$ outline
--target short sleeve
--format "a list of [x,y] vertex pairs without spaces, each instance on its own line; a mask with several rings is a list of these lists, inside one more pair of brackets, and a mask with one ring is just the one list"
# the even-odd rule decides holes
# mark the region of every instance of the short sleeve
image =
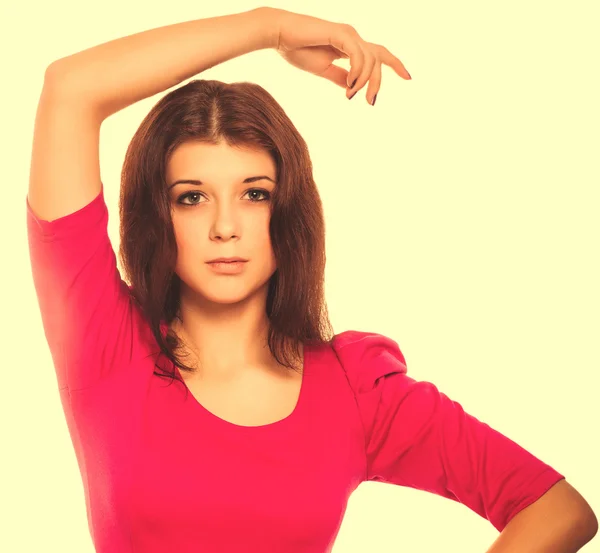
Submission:
[[87,205],[75,212],[51,221],[41,219],[35,214],[26,197],[28,240],[31,268],[45,335],[54,363],[59,388],[81,389],[92,385],[132,360],[135,329],[139,322],[139,314],[132,304],[128,286],[121,278],[116,265],[116,257],[108,235],[108,212],[102,188],[99,195]]
[[366,480],[384,482],[426,491],[461,503],[490,522],[500,532],[517,513],[537,500],[564,476],[510,439],[464,411],[460,403],[449,398],[430,382],[416,380],[408,376],[405,358],[396,342],[381,334],[353,331],[347,331],[334,336],[333,347],[354,391],[364,428],[367,466]]

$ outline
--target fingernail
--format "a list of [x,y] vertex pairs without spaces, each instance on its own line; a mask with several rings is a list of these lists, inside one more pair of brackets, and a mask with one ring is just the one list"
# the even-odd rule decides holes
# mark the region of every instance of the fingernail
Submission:
[[355,85],[357,81],[357,78],[355,78],[350,87],[350,88],[354,88]]
[[350,97],[347,98],[350,100],[353,98],[358,91],[354,92]]
[[377,97],[377,93],[374,97],[371,105],[374,106],[375,104],[376,99]]
[[408,71],[407,69],[406,71],[409,76],[409,80],[410,78],[412,81],[412,77]]

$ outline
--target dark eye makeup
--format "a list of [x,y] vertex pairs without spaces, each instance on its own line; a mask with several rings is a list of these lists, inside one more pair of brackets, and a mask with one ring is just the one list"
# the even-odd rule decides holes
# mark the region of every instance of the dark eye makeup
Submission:
[[[185,193],[178,197],[177,202],[178,204],[189,207],[202,203],[198,201],[190,203],[183,202],[184,199],[197,196],[204,196],[204,194],[200,192],[196,191],[192,191]],[[271,195],[269,191],[262,189],[256,188],[247,190],[245,194],[252,193],[257,193],[262,194],[263,198],[261,199],[250,199],[251,202],[256,203],[267,201],[270,199]]]

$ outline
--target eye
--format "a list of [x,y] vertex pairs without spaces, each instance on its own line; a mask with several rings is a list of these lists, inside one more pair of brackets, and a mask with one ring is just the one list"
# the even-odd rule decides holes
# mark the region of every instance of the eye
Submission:
[[264,195],[264,199],[251,199],[251,201],[256,202],[266,201],[266,200],[270,199],[270,194],[267,190],[259,189],[251,189],[246,193],[256,193]]
[[[266,201],[270,199],[270,193],[266,190],[254,188],[247,191],[245,195],[248,194],[252,194],[250,201],[256,203]],[[193,192],[188,192],[180,196],[177,201],[181,205],[190,206],[197,205],[200,201],[191,201],[191,203],[186,202],[182,201],[187,198],[200,197],[204,195],[199,192],[191,191]],[[263,195],[262,199],[257,199],[255,194]]]
[[180,204],[188,206],[193,205],[194,205],[199,202],[188,203],[184,203],[182,200],[189,197],[196,196],[201,196],[203,195],[198,192],[189,192],[187,193],[182,195],[178,198],[177,202]]

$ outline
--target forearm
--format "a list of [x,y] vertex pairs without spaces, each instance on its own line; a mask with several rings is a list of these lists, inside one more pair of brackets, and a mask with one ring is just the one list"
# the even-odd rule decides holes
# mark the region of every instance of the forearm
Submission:
[[586,528],[575,524],[568,526],[554,526],[547,521],[540,520],[537,526],[512,525],[512,521],[501,533],[486,553],[576,553],[594,537]]
[[252,51],[272,47],[276,44],[277,29],[275,24],[276,10],[266,7],[235,14],[195,20],[161,27],[116,39],[82,51],[53,62],[46,72],[46,83],[58,89],[75,102],[85,102],[98,112],[103,119],[138,101],[163,91],[213,66]]
[[534,503],[521,511],[509,522],[486,553],[576,553],[597,534],[598,522],[594,513],[585,499],[566,480],[562,480]]

